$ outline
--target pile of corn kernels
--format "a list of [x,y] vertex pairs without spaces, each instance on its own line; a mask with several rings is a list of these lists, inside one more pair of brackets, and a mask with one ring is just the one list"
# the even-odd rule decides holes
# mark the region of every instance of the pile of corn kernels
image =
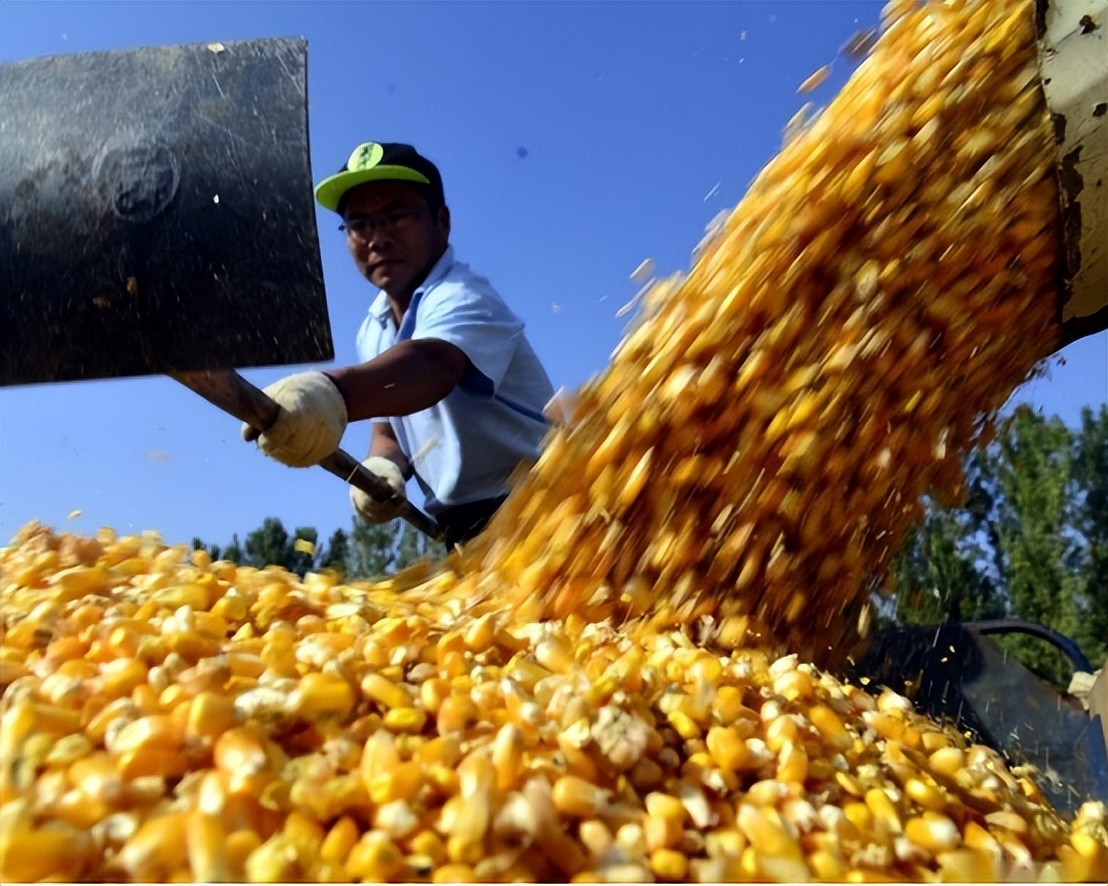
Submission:
[[82,538],[30,524],[0,554],[3,638],[0,644],[0,876],[5,880],[803,881],[1108,880],[1105,807],[1090,802],[1067,822],[993,751],[921,715],[892,690],[873,695],[782,651],[825,653],[870,575],[879,575],[927,487],[958,494],[959,459],[1009,393],[1053,346],[1058,243],[1050,132],[1036,75],[1031,2],[895,3],[873,52],[830,106],[782,149],[684,279],[657,286],[607,374],[583,388],[575,414],[479,541],[462,555],[373,584],[342,585],[336,576],[239,567],[148,536]]
[[240,567],[163,543],[156,535],[84,538],[30,525],[0,555],[5,587],[0,679],[3,684],[0,874],[6,880],[468,881],[905,880],[1103,879],[1108,873],[1104,807],[1090,802],[1067,824],[1046,803],[1031,779],[1011,774],[995,752],[914,713],[906,699],[888,690],[875,697],[787,656],[773,659],[760,650],[711,651],[679,632],[627,631],[570,617],[562,621],[521,622],[509,608],[471,607],[472,578],[412,571],[385,583],[341,586],[335,576]]

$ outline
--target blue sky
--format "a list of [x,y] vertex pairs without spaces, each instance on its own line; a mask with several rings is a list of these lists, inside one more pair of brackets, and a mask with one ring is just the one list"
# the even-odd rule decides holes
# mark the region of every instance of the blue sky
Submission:
[[[556,385],[572,389],[604,368],[629,319],[618,311],[637,291],[629,274],[648,257],[661,275],[685,269],[708,221],[740,200],[749,182],[779,149],[783,126],[805,101],[829,102],[850,72],[837,50],[850,35],[879,21],[880,2],[355,2],[0,2],[0,60],[172,44],[300,35],[308,40],[309,127],[314,180],[337,170],[355,145],[366,140],[409,141],[438,163],[444,177],[458,257],[487,276],[527,323],[529,334]],[[293,470],[272,462],[238,439],[238,423],[169,379],[159,377],[0,389],[0,542],[5,542],[29,519],[88,534],[105,525],[126,533],[155,530],[171,543],[198,537],[221,544],[277,515],[288,527],[315,526],[323,536],[352,522],[344,485],[320,469]],[[1083,406],[1098,408],[1108,397],[1108,335],[1101,333],[1068,348],[1015,396],[1075,424]],[[336,357],[334,366],[354,361],[354,333],[374,292],[352,268],[331,214],[321,210],[317,219]],[[810,97],[795,90],[812,71],[832,61],[832,77]],[[355,424],[346,433],[344,448],[361,458],[369,428]],[[245,376],[260,386],[302,366],[244,370]]]

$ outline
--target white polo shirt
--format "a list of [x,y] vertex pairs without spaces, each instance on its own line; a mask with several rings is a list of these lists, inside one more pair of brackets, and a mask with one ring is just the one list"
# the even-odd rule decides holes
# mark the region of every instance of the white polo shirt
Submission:
[[402,340],[439,339],[460,348],[471,363],[456,388],[437,404],[414,414],[386,419],[413,466],[418,484],[426,495],[425,510],[432,516],[454,506],[502,496],[508,491],[507,480],[520,462],[532,463],[538,458],[540,442],[550,426],[541,412],[553,394],[551,382],[525,336],[523,322],[513,314],[488,281],[454,259],[453,247],[449,245],[414,294],[397,330],[386,293],[379,292],[359,330],[356,342],[359,359],[367,362]]

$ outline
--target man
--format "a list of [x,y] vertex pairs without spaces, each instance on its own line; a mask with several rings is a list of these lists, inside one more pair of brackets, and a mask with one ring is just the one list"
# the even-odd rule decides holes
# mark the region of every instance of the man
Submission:
[[[507,495],[509,478],[520,463],[533,463],[548,425],[542,411],[554,393],[547,375],[524,334],[522,324],[487,281],[456,260],[450,243],[451,219],[438,169],[408,144],[370,142],[359,145],[339,172],[318,184],[315,194],[320,205],[339,214],[352,259],[363,276],[379,290],[355,339],[360,363],[331,371],[297,373],[265,389],[287,412],[262,436],[244,426],[244,437],[257,440],[262,451],[290,466],[310,466],[336,449],[349,421],[373,419],[369,457],[362,463],[403,497],[406,479],[414,475],[426,498],[425,510],[441,527],[448,548],[478,534]],[[352,486],[350,496],[356,513],[368,522],[384,523],[397,515],[396,503],[380,503]]]

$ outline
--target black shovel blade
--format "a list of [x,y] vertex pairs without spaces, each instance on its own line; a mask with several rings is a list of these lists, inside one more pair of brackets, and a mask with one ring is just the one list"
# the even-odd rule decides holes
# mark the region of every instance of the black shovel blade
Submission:
[[307,135],[306,42],[301,39],[267,39],[51,57],[0,66],[0,386],[323,361],[333,357],[315,221]]

